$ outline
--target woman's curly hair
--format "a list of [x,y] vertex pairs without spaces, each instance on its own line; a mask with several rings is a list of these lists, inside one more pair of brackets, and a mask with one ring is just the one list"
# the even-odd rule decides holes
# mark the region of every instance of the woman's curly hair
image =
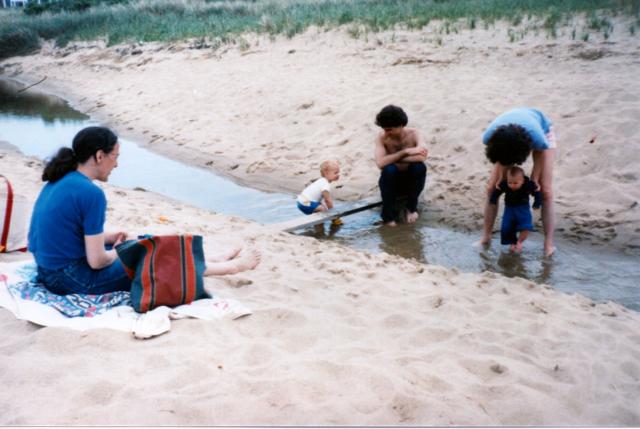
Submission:
[[532,150],[533,142],[530,135],[522,126],[514,124],[509,124],[498,127],[491,136],[488,141],[485,148],[485,153],[488,159],[493,163],[499,162],[502,165],[506,166],[518,164],[519,165],[525,162]]

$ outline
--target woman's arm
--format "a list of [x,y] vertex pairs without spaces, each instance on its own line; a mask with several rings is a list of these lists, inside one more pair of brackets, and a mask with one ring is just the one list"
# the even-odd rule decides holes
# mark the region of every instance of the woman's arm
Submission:
[[[104,268],[110,265],[118,259],[115,249],[109,250],[105,250],[105,234],[103,233],[93,235],[84,235],[86,257],[90,267],[97,270]],[[120,239],[116,239],[112,244],[116,245],[123,241],[122,240],[120,235]]]

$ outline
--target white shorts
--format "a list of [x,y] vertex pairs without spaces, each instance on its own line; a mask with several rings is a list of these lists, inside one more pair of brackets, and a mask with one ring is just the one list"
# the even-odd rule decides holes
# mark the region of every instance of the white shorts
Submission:
[[549,131],[545,136],[545,137],[548,143],[548,149],[554,149],[557,147],[557,143],[555,134],[552,126],[549,127]]

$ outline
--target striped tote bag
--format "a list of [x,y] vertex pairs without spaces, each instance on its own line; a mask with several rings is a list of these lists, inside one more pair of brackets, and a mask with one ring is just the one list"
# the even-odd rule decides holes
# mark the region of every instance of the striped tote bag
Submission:
[[205,265],[202,236],[189,235],[173,235],[169,236],[143,236],[136,240],[130,240],[120,244],[116,248],[119,258],[132,282],[131,295],[132,307],[141,314],[159,306],[175,306],[189,303],[195,300],[210,297],[204,288],[203,274],[205,269]]

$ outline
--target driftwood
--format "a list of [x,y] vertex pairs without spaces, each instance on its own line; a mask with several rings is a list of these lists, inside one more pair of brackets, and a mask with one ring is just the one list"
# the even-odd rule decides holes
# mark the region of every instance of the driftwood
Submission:
[[25,91],[41,83],[48,78],[46,76],[39,81],[33,84],[19,90],[15,93],[20,93]]

